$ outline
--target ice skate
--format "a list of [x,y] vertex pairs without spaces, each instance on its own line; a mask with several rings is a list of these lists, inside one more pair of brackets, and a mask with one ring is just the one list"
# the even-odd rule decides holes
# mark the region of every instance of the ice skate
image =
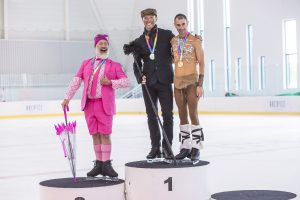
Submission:
[[119,180],[118,177],[114,177],[102,176],[98,176],[96,177],[87,177],[86,180],[89,181],[103,180],[106,181],[118,181]]
[[186,125],[180,125],[180,129],[179,140],[181,142],[180,151],[175,157],[176,160],[182,160],[187,157],[190,153],[191,151],[191,147],[190,126],[189,124],[184,124]]
[[199,162],[200,158],[200,149],[203,149],[202,142],[203,140],[204,142],[204,135],[202,129],[200,125],[192,125],[192,135],[193,139],[192,140],[192,148],[190,156],[190,158],[193,163],[193,164],[197,164]]
[[168,149],[170,148],[165,147],[164,149],[163,147],[163,162],[165,162],[170,164],[174,163],[174,161],[172,157],[172,152]]
[[162,159],[162,155],[161,151],[159,147],[152,147],[150,152],[149,153],[146,157],[148,163],[160,162]]
[[103,161],[96,160],[95,162],[94,160],[94,165],[93,169],[89,172],[87,173],[87,177],[88,179],[92,179],[98,175],[102,174],[102,169]]
[[192,150],[188,149],[182,148],[180,151],[175,157],[176,160],[182,160],[190,155],[191,151]]
[[196,148],[192,148],[190,156],[190,158],[193,164],[197,164],[200,160],[200,150]]
[[106,160],[108,161],[103,161],[102,170],[103,180],[107,180],[116,181],[118,180],[118,174],[113,168],[111,162],[111,160]]
[[[94,180],[104,180],[113,181],[117,181],[119,180],[117,176],[118,176],[117,172],[115,172],[111,165],[111,161],[110,160],[106,161],[100,161],[96,160],[94,166],[94,167],[91,171],[87,173],[87,178],[85,179],[89,181]],[[98,176],[98,175],[102,175],[103,176]]]
[[113,177],[101,176],[98,176],[94,177],[88,177],[87,176],[86,181],[95,181],[99,180],[110,181],[118,181],[119,180],[118,177]]

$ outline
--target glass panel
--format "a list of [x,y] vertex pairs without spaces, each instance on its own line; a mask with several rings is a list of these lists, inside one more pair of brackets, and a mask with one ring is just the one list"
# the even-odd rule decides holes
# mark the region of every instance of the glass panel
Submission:
[[252,90],[253,88],[253,60],[252,62],[253,56],[253,29],[252,25],[248,25],[247,28],[247,62],[248,73],[247,84],[248,90]]
[[210,62],[209,69],[209,91],[213,91],[215,90],[214,79],[215,64],[215,60],[213,58]]
[[224,23],[225,27],[230,27],[230,0],[223,0],[223,4],[224,8],[223,7],[224,11]]
[[241,71],[242,65],[241,67],[242,63],[242,59],[241,58],[237,58],[236,65],[236,77],[235,88],[236,90],[240,90],[241,88]]
[[231,61],[230,43],[230,27],[226,27],[225,30],[225,82],[225,90],[227,91],[231,90],[231,86],[230,82],[231,78],[231,64],[230,59]]
[[284,73],[285,77],[284,78],[284,84],[285,88],[297,88],[298,83],[297,78],[297,72],[298,74],[297,67],[297,38],[296,33],[297,35],[296,24],[296,20],[286,20],[285,19],[283,27],[284,37],[283,43],[284,41],[284,65],[285,63]]
[[194,1],[192,0],[188,0],[187,3],[187,8],[188,10],[187,15],[189,26],[188,28],[190,29],[188,30],[192,32],[195,31],[194,26],[195,21],[194,20]]
[[296,30],[296,20],[287,20],[289,21],[285,21],[285,34],[286,50],[286,54],[292,54],[297,52],[297,48],[296,35],[297,31]]
[[287,88],[297,88],[297,54],[292,54],[290,55],[286,55],[286,62],[287,80]]
[[259,90],[263,90],[265,87],[265,56],[261,56],[259,60]]

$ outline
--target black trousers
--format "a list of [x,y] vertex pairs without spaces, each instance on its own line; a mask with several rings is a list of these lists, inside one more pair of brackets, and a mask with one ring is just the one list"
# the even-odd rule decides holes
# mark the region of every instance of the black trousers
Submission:
[[[151,86],[147,86],[151,97],[153,101],[156,108],[159,100],[160,105],[163,119],[163,127],[166,133],[168,140],[172,146],[173,134],[173,93],[171,84],[165,84],[157,83]],[[143,95],[145,104],[148,121],[148,126],[150,134],[151,144],[152,147],[161,147],[161,133],[158,120],[154,111],[152,107],[151,102],[144,86],[142,86]],[[163,138],[162,142],[162,146],[164,149],[167,145],[166,144],[165,138]]]

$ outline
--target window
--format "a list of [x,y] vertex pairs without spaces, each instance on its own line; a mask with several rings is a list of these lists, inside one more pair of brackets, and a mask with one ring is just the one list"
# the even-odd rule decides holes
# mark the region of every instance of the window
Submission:
[[230,27],[226,27],[225,30],[225,90],[228,91],[231,89],[230,83],[231,77],[231,67],[230,56],[231,58],[230,51]]
[[297,42],[296,33],[297,35],[296,28],[296,20],[285,20],[283,24],[283,34],[284,60],[284,88],[297,88],[298,83],[297,80]]
[[194,25],[195,21],[194,20],[194,1],[192,0],[188,0],[187,3],[187,11],[188,9],[187,16],[189,25],[188,27],[189,31],[193,32],[195,30]]
[[213,59],[210,60],[209,71],[209,91],[214,91],[215,89],[214,78],[215,64],[215,60]]
[[203,38],[204,34],[203,36],[204,30],[204,13],[203,0],[196,0],[197,6],[197,34],[201,35]]
[[225,58],[225,90],[227,91],[231,90],[231,84],[230,86],[231,76],[231,64],[230,60],[231,56],[230,47],[230,9],[229,0],[223,0],[223,4],[224,22],[224,28],[225,26],[224,34]]
[[259,59],[259,72],[258,70],[259,78],[259,90],[261,90],[265,89],[265,56],[261,56]]
[[240,90],[241,88],[241,72],[242,64],[242,60],[239,56],[239,58],[237,58],[236,63],[236,74],[235,72],[236,77],[235,88],[236,90]]
[[230,0],[223,0],[223,5],[224,19],[224,23],[225,27],[230,27]]
[[253,88],[253,29],[252,25],[247,25],[247,74],[247,86],[248,90],[252,90]]

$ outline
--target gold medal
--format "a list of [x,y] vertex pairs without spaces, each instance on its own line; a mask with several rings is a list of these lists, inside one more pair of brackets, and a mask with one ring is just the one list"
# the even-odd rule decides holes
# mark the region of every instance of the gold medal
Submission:
[[149,57],[152,61],[153,59],[154,61],[155,57],[154,53],[151,53]]
[[183,62],[181,61],[179,61],[177,65],[179,66],[177,67],[181,67],[179,68],[183,67]]

